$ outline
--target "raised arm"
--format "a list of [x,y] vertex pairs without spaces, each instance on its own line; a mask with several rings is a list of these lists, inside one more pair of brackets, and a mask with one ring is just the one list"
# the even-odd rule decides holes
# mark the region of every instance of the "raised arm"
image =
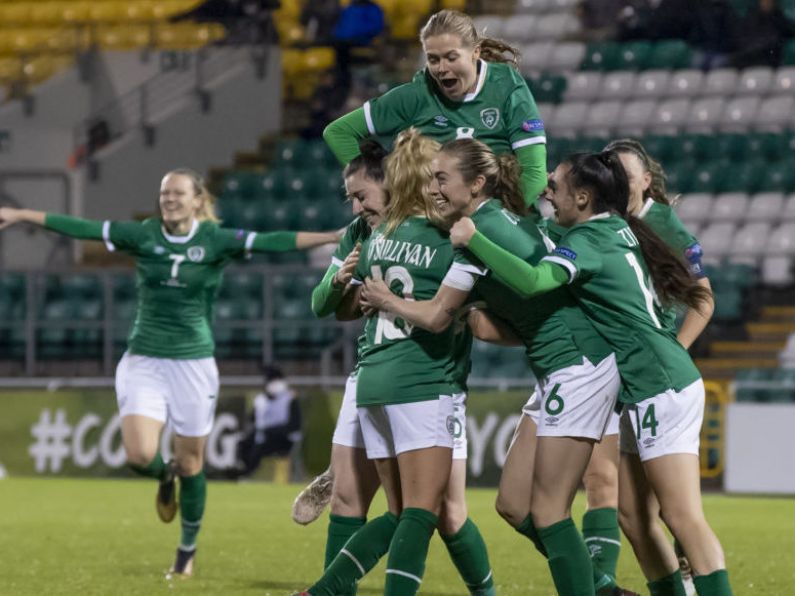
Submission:
[[278,231],[277,232],[257,233],[252,232],[247,243],[251,252],[280,252],[309,249],[321,245],[340,242],[340,232],[300,232]]
[[346,165],[353,159],[360,154],[359,141],[365,138],[369,135],[364,109],[359,108],[331,122],[323,131],[323,138],[333,153],[342,164]]
[[545,144],[536,144],[522,147],[521,147],[514,152],[521,167],[521,184],[525,205],[529,207],[536,203],[547,182],[547,173],[546,168],[547,156]]
[[2,207],[0,211],[0,228],[4,228],[17,223],[28,223],[38,225],[70,237],[88,240],[102,240],[104,223],[100,221],[88,220],[71,216],[48,213],[40,211]]
[[477,231],[471,219],[462,217],[452,228],[450,237],[455,247],[467,247],[485,265],[491,270],[494,277],[520,295],[526,298],[545,293],[567,284],[569,278],[566,270],[561,266],[545,261],[534,267],[518,257],[505,250]]

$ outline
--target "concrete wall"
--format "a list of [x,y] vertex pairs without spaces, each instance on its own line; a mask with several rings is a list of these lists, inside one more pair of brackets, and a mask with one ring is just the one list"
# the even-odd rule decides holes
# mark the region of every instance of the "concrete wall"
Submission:
[[153,146],[147,146],[140,131],[133,132],[124,139],[99,152],[96,156],[99,166],[99,179],[85,182],[84,210],[86,217],[119,219],[153,211],[156,205],[160,180],[166,171],[183,165],[204,173],[212,166],[231,165],[235,151],[254,150],[261,135],[279,131],[281,118],[280,77],[279,56],[274,51],[265,79],[257,78],[254,66],[247,60],[242,60],[210,84],[212,109],[204,114],[196,97],[191,95],[171,104],[166,112],[154,115],[156,140]]

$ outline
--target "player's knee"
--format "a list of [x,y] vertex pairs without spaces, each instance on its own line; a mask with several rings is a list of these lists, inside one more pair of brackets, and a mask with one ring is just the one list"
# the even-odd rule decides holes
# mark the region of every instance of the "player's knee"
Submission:
[[468,513],[466,503],[451,499],[444,499],[442,509],[440,513],[438,527],[439,531],[442,535],[449,536],[456,534],[462,528],[468,517]]
[[587,472],[583,478],[583,482],[585,487],[588,506],[589,509],[612,508],[616,508],[618,504],[618,476],[602,469],[597,471]]
[[517,527],[526,519],[529,514],[529,506],[525,508],[519,507],[517,502],[507,497],[501,492],[499,492],[495,502],[495,508],[497,512],[507,523],[513,527]]
[[127,463],[129,465],[144,468],[155,458],[155,452],[150,453],[143,449],[135,447],[135,448],[125,448]]
[[634,543],[651,534],[654,530],[659,521],[656,517],[652,517],[650,513],[646,511],[642,511],[635,508],[618,507],[618,520],[620,528],[630,541]]
[[335,479],[330,504],[330,512],[334,515],[349,517],[366,517],[369,502],[366,507],[360,495],[356,490],[352,490],[349,484],[340,482]]
[[685,508],[680,509],[675,508],[668,511],[661,511],[660,515],[664,522],[675,536],[680,536],[685,532],[695,529],[706,527],[706,520],[701,509],[693,510]]
[[201,454],[188,453],[184,453],[175,456],[175,461],[177,466],[178,474],[185,477],[194,476],[203,470],[203,459]]

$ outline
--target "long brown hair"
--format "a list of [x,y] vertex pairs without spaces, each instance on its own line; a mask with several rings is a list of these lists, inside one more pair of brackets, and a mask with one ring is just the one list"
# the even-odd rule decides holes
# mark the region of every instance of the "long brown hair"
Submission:
[[216,216],[214,207],[216,199],[208,190],[205,182],[202,176],[192,169],[183,167],[174,169],[166,173],[166,176],[171,175],[175,175],[184,176],[190,179],[195,193],[198,196],[202,199],[201,205],[196,214],[197,221],[208,221],[217,223],[221,220]]
[[429,188],[433,175],[431,164],[440,147],[439,143],[421,135],[417,129],[411,127],[398,135],[392,152],[386,157],[385,164],[386,168],[385,187],[388,194],[388,202],[384,219],[386,236],[391,234],[404,220],[413,215],[421,215],[427,217],[433,224],[443,226],[443,219],[430,195]]
[[[458,36],[464,46],[471,49],[480,48],[480,56],[484,61],[491,62],[507,63],[516,68],[521,57],[520,51],[515,47],[501,40],[483,36],[477,30],[471,17],[464,13],[454,10],[445,9],[433,14],[422,28],[420,32],[420,41],[424,42],[427,38],[445,34],[450,34]],[[506,51],[511,56],[506,56]]]
[[621,153],[634,155],[639,159],[645,170],[651,174],[651,182],[649,187],[646,192],[654,201],[670,206],[673,202],[667,195],[666,184],[666,175],[661,164],[649,155],[644,146],[638,140],[627,138],[612,140],[604,149],[606,151],[614,151]]
[[700,285],[683,262],[671,249],[650,227],[637,217],[628,214],[629,188],[627,176],[617,152],[612,150],[599,153],[582,153],[573,155],[562,162],[571,166],[565,177],[572,189],[588,189],[592,198],[593,213],[613,212],[625,219],[639,243],[643,258],[651,275],[655,291],[665,307],[678,303],[698,310],[711,294],[709,290]]
[[521,216],[527,214],[527,208],[525,204],[520,182],[521,168],[515,157],[511,154],[505,154],[498,157],[489,147],[482,142],[471,138],[463,138],[446,142],[441,148],[442,152],[458,159],[458,169],[467,184],[471,184],[477,176],[482,175],[485,179],[484,194],[498,198],[505,208],[514,213]]

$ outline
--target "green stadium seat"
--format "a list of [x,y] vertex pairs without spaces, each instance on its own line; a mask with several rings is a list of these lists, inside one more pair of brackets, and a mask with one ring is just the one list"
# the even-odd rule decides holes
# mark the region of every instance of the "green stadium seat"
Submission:
[[640,139],[648,154],[654,159],[663,164],[673,160],[679,159],[678,152],[679,143],[677,138],[664,135],[648,135]]
[[715,304],[715,310],[713,316],[716,321],[729,322],[738,320],[742,317],[743,296],[740,288],[733,286],[726,286],[714,290]]
[[277,168],[264,174],[259,177],[258,190],[258,198],[283,198],[288,192],[285,169]]
[[748,140],[748,149],[750,154],[756,157],[771,161],[776,161],[787,156],[788,147],[787,149],[788,141],[787,135],[776,134],[772,133],[749,133],[745,136]]
[[729,170],[727,162],[721,161],[713,161],[697,165],[693,172],[689,186],[682,192],[701,193],[713,193],[717,192],[721,181],[726,172]]
[[765,162],[761,160],[753,160],[737,163],[733,163],[722,161],[722,166],[719,171],[716,184],[714,186],[715,192],[739,192],[754,193],[762,189],[765,182]]
[[331,229],[333,218],[332,214],[327,210],[322,202],[314,201],[301,201],[296,207],[298,217],[296,225],[298,229],[309,231],[318,231]]
[[303,139],[297,138],[282,139],[278,145],[275,152],[275,167],[293,166],[300,165],[303,161],[308,150],[307,144]]
[[24,274],[10,273],[2,273],[0,276],[0,295],[7,295],[14,300],[18,300],[22,299],[25,293],[25,287],[26,283]]
[[655,43],[648,58],[646,66],[650,69],[681,69],[689,67],[692,60],[692,52],[689,46],[684,41],[678,40],[667,40],[665,41],[659,41]]
[[136,295],[136,282],[134,274],[116,274],[112,276],[111,283],[113,290],[114,301],[119,302],[127,300],[134,300]]
[[789,159],[767,164],[761,175],[763,176],[762,189],[770,191],[795,192],[795,159]]
[[229,271],[224,275],[219,294],[220,298],[227,298],[240,297],[248,299],[262,299],[263,279],[262,274],[257,272],[239,271]]
[[237,196],[247,198],[253,198],[258,194],[259,190],[260,175],[256,172],[244,171],[236,171],[228,173],[224,180],[222,190],[222,196]]
[[323,140],[312,140],[307,142],[304,157],[308,163],[314,164],[323,164],[325,168],[339,170],[341,165]]
[[644,41],[638,41],[634,42],[628,42],[621,44],[618,57],[617,70],[630,70],[637,71],[645,68],[651,54],[652,47],[651,43]]
[[[764,369],[740,369],[735,376],[735,381],[742,382],[766,381],[770,378],[768,371]],[[757,388],[747,388],[740,386],[736,393],[736,397],[737,401],[746,402],[761,401],[758,397],[764,394],[765,390]]]
[[548,103],[557,104],[561,102],[565,91],[567,82],[565,77],[558,75],[546,74],[534,79],[528,79],[527,81],[534,98],[537,103]]
[[258,206],[261,211],[261,227],[256,229],[259,231],[295,230],[296,221],[296,203],[292,201],[281,201],[272,199],[265,201],[261,201]]
[[683,134],[678,137],[679,141],[679,149],[677,155],[678,160],[690,161],[696,163],[707,161],[714,161],[720,159],[720,152],[717,145],[718,141],[718,136],[699,134]]
[[585,58],[580,68],[587,71],[605,71],[616,70],[619,64],[620,44],[609,42],[592,43],[587,46]]
[[235,222],[235,226],[226,226],[258,231],[267,229],[270,222],[270,211],[267,209],[265,201],[260,200],[246,203],[242,205],[238,213],[238,218]]
[[692,187],[694,172],[695,168],[692,162],[688,161],[672,162],[671,166],[666,168],[667,176],[667,187],[671,194],[693,192]]
[[68,344],[69,334],[66,328],[51,326],[46,325],[47,321],[62,322],[73,320],[75,315],[72,302],[61,299],[56,299],[47,302],[41,307],[40,318],[44,325],[37,332],[38,352],[43,359],[58,359],[65,358],[68,352]]
[[750,145],[750,136],[746,134],[724,134],[717,136],[717,149],[719,154],[716,157],[728,160],[734,162],[740,162],[752,156]]
[[743,263],[732,263],[728,262],[722,264],[720,268],[720,276],[716,278],[718,285],[727,285],[743,289],[749,288],[757,283],[758,276],[758,272],[756,267],[752,265]]
[[782,58],[782,65],[790,66],[795,65],[795,40],[791,40],[786,43],[783,53]]
[[101,280],[94,275],[74,275],[64,278],[61,282],[61,293],[68,299],[83,299],[88,300],[101,298],[102,292]]

